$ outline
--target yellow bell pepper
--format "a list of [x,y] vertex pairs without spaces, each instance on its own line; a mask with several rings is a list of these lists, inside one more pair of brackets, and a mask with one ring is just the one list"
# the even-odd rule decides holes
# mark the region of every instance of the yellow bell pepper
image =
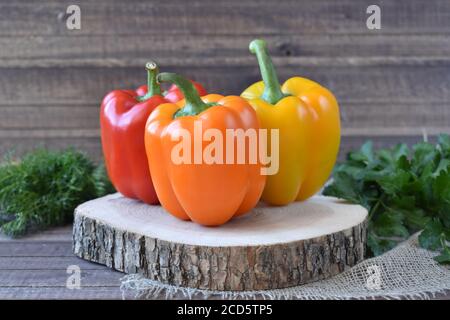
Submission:
[[[297,200],[305,200],[319,191],[329,177],[335,163],[339,149],[340,139],[340,118],[337,100],[331,92],[314,81],[305,78],[297,77],[290,78],[281,87],[275,69],[263,40],[253,40],[249,45],[250,52],[256,55],[263,80],[253,84],[244,91],[240,96],[248,100],[257,113],[262,128],[271,129],[279,129],[279,171],[274,175],[268,176],[262,199],[269,204],[278,205],[284,205]],[[271,143],[269,139],[268,144],[269,152]]]

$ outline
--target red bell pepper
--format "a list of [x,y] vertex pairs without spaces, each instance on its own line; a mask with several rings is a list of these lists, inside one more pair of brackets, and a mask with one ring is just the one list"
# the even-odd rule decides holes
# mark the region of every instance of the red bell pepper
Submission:
[[[158,200],[150,175],[144,142],[144,132],[147,119],[152,111],[161,103],[176,102],[183,99],[183,93],[174,85],[166,93],[161,93],[161,89],[156,80],[158,69],[156,63],[150,62],[145,65],[148,73],[148,85],[140,87],[136,90],[115,90],[106,95],[101,104],[100,117],[102,147],[108,174],[116,190],[125,196],[143,201],[149,204],[157,204]],[[202,96],[206,94],[206,90],[198,83],[193,82],[198,92]]]

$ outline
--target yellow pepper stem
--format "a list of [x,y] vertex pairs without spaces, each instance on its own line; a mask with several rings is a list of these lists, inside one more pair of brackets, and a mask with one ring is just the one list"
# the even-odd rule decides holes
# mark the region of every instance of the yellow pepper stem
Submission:
[[284,97],[286,96],[281,90],[280,84],[275,68],[271,59],[268,53],[266,42],[264,40],[256,39],[250,43],[249,48],[250,52],[256,55],[258,62],[263,82],[264,82],[264,91],[261,97],[262,99],[271,104],[275,104]]

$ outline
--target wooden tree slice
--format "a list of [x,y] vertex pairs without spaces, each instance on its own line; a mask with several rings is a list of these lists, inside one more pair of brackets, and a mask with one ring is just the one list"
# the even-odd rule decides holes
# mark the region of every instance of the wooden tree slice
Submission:
[[211,290],[256,290],[288,287],[326,278],[339,273],[361,261],[365,252],[367,211],[361,206],[349,204],[334,198],[317,196],[307,201],[283,207],[259,206],[246,215],[234,219],[221,227],[204,227],[197,224],[176,219],[159,206],[152,206],[114,194],[84,203],[76,209],[73,233],[74,253],[81,258],[96,262],[127,273],[141,273],[147,277],[167,284]]

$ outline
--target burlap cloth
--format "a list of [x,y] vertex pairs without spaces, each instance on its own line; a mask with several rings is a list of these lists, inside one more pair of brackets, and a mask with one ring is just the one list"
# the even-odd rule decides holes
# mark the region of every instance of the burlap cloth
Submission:
[[204,298],[221,299],[368,299],[378,298],[397,299],[429,299],[436,295],[450,289],[450,269],[437,263],[432,259],[437,254],[418,247],[417,242],[418,233],[383,255],[366,260],[346,271],[332,278],[304,285],[282,289],[262,291],[246,291],[238,292],[201,290],[167,285],[143,278],[141,275],[133,274],[125,276],[122,280],[121,288],[124,299],[130,298],[149,299],[159,298],[176,299],[200,299]]

